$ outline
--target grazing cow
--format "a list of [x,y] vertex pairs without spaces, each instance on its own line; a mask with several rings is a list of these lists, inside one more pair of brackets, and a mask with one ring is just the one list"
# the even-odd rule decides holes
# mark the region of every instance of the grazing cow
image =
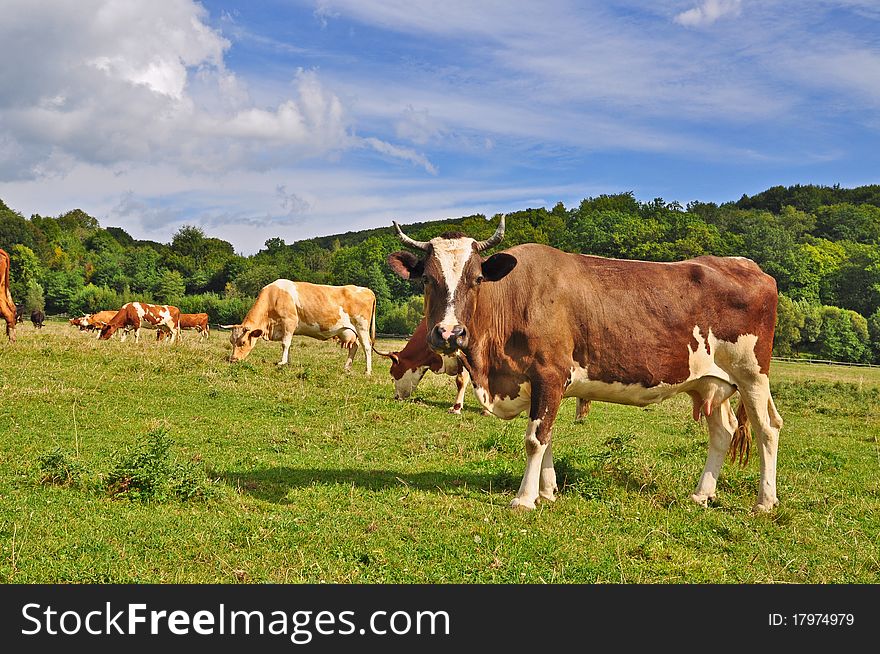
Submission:
[[117,314],[117,310],[107,310],[97,312],[93,314],[86,314],[78,318],[73,318],[68,321],[71,325],[77,326],[82,331],[97,331],[99,338],[101,329]]
[[426,322],[423,318],[403,349],[399,351],[383,352],[373,347],[376,353],[391,360],[390,372],[394,382],[395,392],[395,399],[406,399],[412,394],[424,375],[429,370],[437,374],[442,373],[456,377],[457,393],[454,405],[449,409],[450,413],[461,414],[466,388],[470,380],[467,372],[456,357],[442,357],[428,347]]
[[42,328],[44,325],[45,315],[43,311],[39,309],[34,309],[31,314],[31,321],[35,328]]
[[26,306],[22,303],[23,304],[15,304],[15,316],[16,324],[19,324],[23,322],[24,311]]
[[[200,313],[194,314],[180,313],[180,319],[181,339],[182,337],[182,331],[194,329],[199,333],[201,338],[209,338],[209,318],[207,313]],[[163,340],[166,334],[163,330],[157,330],[157,340]]]
[[[367,376],[371,374],[371,361],[372,343],[375,337],[375,320],[376,298],[371,289],[355,286],[332,286],[278,279],[262,288],[254,304],[241,324],[222,326],[232,330],[229,341],[232,345],[231,362],[237,362],[246,358],[258,339],[282,342],[282,356],[278,365],[288,364],[290,344],[294,335],[303,335],[322,340],[334,338],[349,352],[344,368],[350,371],[359,343],[365,351]],[[353,331],[356,340],[349,335]]]
[[9,288],[10,257],[5,250],[0,249],[0,315],[6,322],[6,332],[9,342],[15,342],[15,335],[17,319],[16,315],[17,309],[16,305],[12,298]]
[[[394,381],[395,391],[395,399],[406,399],[412,394],[428,369],[437,374],[441,372],[456,377],[457,391],[456,401],[448,413],[461,414],[466,387],[471,381],[467,370],[456,357],[441,357],[428,346],[426,320],[422,319],[402,351],[382,352],[374,347],[374,351],[381,356],[388,358],[392,361],[390,372]],[[590,402],[579,398],[575,418],[581,420],[589,414]],[[489,411],[483,409],[483,415],[490,415]]]
[[99,340],[107,340],[119,329],[124,329],[120,339],[123,343],[128,332],[133,330],[135,335],[135,341],[139,343],[139,332],[141,327],[153,328],[170,333],[170,342],[174,343],[179,335],[179,319],[180,313],[177,307],[169,305],[158,305],[136,302],[129,302],[122,306],[119,310],[101,329]]
[[[782,422],[770,394],[769,370],[778,296],[775,280],[746,258],[705,256],[673,263],[621,260],[567,253],[540,244],[523,244],[483,259],[480,253],[500,242],[504,231],[504,217],[492,237],[480,243],[460,233],[449,233],[423,243],[407,237],[395,222],[398,235],[405,244],[422,251],[422,259],[407,251],[390,254],[388,264],[405,279],[424,279],[429,347],[441,355],[457,355],[469,372],[478,398],[485,408],[505,420],[529,410],[525,442],[527,461],[522,483],[510,507],[532,509],[536,500],[554,501],[557,488],[551,448],[552,428],[563,396],[644,406],[683,392],[692,397],[694,418],[706,417],[710,434],[707,461],[691,499],[704,506],[715,496],[718,475],[727,453],[747,460],[751,423],[757,432],[762,472],[754,511],[769,511],[777,504],[776,465],[778,438]],[[728,399],[739,390],[741,403],[735,416]]]

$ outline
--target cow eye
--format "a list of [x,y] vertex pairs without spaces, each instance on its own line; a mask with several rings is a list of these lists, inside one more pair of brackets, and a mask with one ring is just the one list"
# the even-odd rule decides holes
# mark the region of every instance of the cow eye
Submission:
[[480,275],[475,278],[475,284],[477,285],[481,284],[484,280],[484,276]]

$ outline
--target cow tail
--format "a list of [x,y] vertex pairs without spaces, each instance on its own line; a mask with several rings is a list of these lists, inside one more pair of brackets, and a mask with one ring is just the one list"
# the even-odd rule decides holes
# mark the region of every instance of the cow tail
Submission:
[[745,466],[748,463],[752,438],[751,428],[743,400],[741,398],[736,413],[738,425],[733,435],[729,450],[729,454],[731,462],[738,461],[741,466]]
[[375,341],[376,335],[376,323],[377,303],[377,299],[374,294],[372,312],[371,317],[370,332],[371,347]]

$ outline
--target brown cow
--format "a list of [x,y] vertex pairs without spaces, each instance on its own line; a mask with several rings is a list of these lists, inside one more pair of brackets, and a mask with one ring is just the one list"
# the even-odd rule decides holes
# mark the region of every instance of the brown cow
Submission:
[[[194,314],[180,313],[180,319],[181,339],[182,337],[182,331],[194,329],[199,333],[201,338],[209,338],[209,317],[207,313],[198,313]],[[165,331],[161,330],[157,330],[157,340],[160,341],[164,339],[166,335]]]
[[423,318],[403,349],[386,353],[374,348],[376,353],[391,360],[390,373],[394,381],[395,399],[407,399],[412,394],[424,375],[429,370],[437,374],[442,373],[456,377],[457,393],[454,405],[449,409],[450,413],[461,414],[466,388],[470,380],[469,375],[456,357],[442,357],[430,349],[427,344],[427,335],[426,322]]
[[[460,415],[463,405],[466,389],[471,380],[469,374],[456,357],[441,357],[428,347],[426,322],[423,318],[401,351],[382,352],[374,347],[374,352],[393,361],[390,370],[395,389],[394,399],[406,399],[410,397],[428,370],[438,374],[442,373],[456,378],[457,392],[455,403],[447,412]],[[579,400],[577,418],[585,417],[589,409],[589,403]],[[487,416],[491,414],[484,409],[482,413]]]
[[[356,286],[331,286],[279,279],[263,287],[241,325],[223,325],[232,331],[229,341],[232,345],[231,362],[244,360],[259,339],[282,342],[282,357],[278,365],[287,365],[291,341],[294,335],[304,335],[321,340],[336,339],[349,353],[343,369],[350,370],[360,342],[366,353],[366,374],[371,375],[371,361],[372,343],[375,336],[375,295],[370,289]],[[352,332],[357,340],[351,337]]]
[[128,332],[133,330],[135,334],[135,341],[139,343],[139,332],[141,327],[153,328],[169,332],[171,337],[169,342],[173,343],[179,335],[179,309],[171,305],[158,305],[136,302],[129,302],[122,306],[118,312],[107,322],[101,330],[99,340],[107,340],[119,329],[124,329],[120,339],[124,342]]
[[10,281],[9,277],[10,265],[10,258],[6,250],[0,249],[0,315],[6,322],[6,333],[8,338],[8,342],[15,342],[16,322],[16,305],[12,298],[10,291]]
[[[769,511],[777,504],[776,465],[778,438],[782,421],[770,394],[769,371],[778,295],[775,280],[746,258],[705,256],[673,263],[621,260],[567,253],[540,244],[522,244],[483,260],[480,253],[500,242],[504,231],[504,217],[492,237],[480,243],[460,233],[449,233],[425,242],[413,241],[394,223],[401,241],[423,252],[421,260],[410,252],[395,252],[387,258],[392,268],[405,279],[424,279],[429,346],[443,356],[457,355],[469,372],[478,398],[485,408],[508,420],[528,409],[530,418],[525,436],[527,461],[522,483],[510,507],[532,509],[538,499],[554,501],[557,488],[551,448],[552,428],[563,396],[643,406],[683,392],[692,397],[695,417],[706,416],[710,434],[709,451],[704,469],[691,499],[704,506],[715,496],[718,475],[728,450],[742,461],[750,440],[749,422],[756,428],[761,458],[761,478],[754,511]],[[728,399],[738,390],[741,402],[735,417]]]

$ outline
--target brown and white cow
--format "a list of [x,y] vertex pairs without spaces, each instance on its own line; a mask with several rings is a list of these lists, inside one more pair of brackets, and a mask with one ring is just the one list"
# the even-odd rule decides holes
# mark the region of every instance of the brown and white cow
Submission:
[[437,374],[441,373],[456,377],[457,393],[454,405],[449,409],[450,413],[461,414],[466,388],[470,381],[469,374],[456,357],[442,357],[428,347],[426,322],[423,318],[403,349],[386,353],[374,348],[376,353],[391,360],[390,373],[393,379],[395,390],[395,399],[408,399],[428,370]]
[[[392,360],[390,371],[395,385],[395,399],[408,399],[428,370],[438,374],[442,373],[456,377],[457,393],[455,402],[448,412],[455,414],[461,414],[466,388],[470,381],[470,375],[457,357],[441,357],[427,345],[427,321],[423,318],[402,351],[382,352],[374,348],[375,353]],[[586,418],[590,410],[590,401],[578,398],[575,419],[581,420]],[[492,415],[485,408],[482,415]]]
[[170,333],[170,342],[174,343],[179,335],[179,309],[171,305],[159,305],[137,302],[129,302],[122,306],[119,310],[102,328],[99,336],[99,340],[108,340],[118,329],[123,329],[120,339],[123,343],[128,332],[133,330],[135,335],[135,341],[139,342],[140,327],[153,328]]
[[[257,341],[261,339],[282,343],[282,356],[278,365],[288,364],[290,344],[294,335],[303,335],[322,340],[334,338],[349,352],[344,368],[350,371],[359,343],[365,351],[367,376],[371,374],[371,360],[372,344],[375,337],[375,319],[376,301],[375,294],[370,289],[353,285],[341,286],[320,285],[283,279],[278,279],[262,288],[255,302],[241,324],[222,326],[232,330],[229,341],[232,345],[231,362],[240,361],[247,357]],[[353,332],[356,340],[349,335]]]
[[82,331],[97,331],[100,337],[100,332],[107,323],[110,320],[117,314],[117,310],[105,310],[90,314],[86,314],[80,317],[69,319],[69,323],[77,327]]
[[10,258],[6,250],[0,249],[0,316],[6,321],[6,333],[8,338],[8,342],[15,342],[16,333],[16,305],[12,298],[9,288],[10,286],[9,274],[10,268]]
[[[207,339],[209,336],[209,317],[207,313],[198,313],[194,314],[180,313],[180,322],[181,338],[183,330],[196,330],[199,334],[201,338]],[[157,330],[157,340],[162,341],[165,337],[166,333],[162,330]]]
[[[422,251],[422,259],[407,251],[389,254],[388,263],[403,278],[424,280],[429,346],[441,355],[457,355],[468,369],[480,403],[497,416],[508,420],[528,409],[530,418],[525,436],[526,470],[511,507],[534,508],[536,500],[554,501],[557,488],[551,448],[552,428],[563,396],[643,406],[686,392],[692,398],[695,417],[706,416],[710,435],[706,464],[691,499],[705,506],[715,495],[718,476],[727,452],[742,459],[750,440],[749,421],[757,432],[761,458],[761,475],[755,511],[769,511],[777,504],[776,483],[777,444],[782,421],[771,396],[768,378],[778,296],[775,280],[748,259],[707,256],[671,263],[620,260],[568,253],[540,244],[522,244],[483,260],[480,253],[500,242],[504,231],[504,217],[492,238],[480,243],[460,233],[449,233],[422,243],[409,238],[393,223],[403,243]],[[737,415],[731,410],[729,399],[738,390],[741,397]]]

